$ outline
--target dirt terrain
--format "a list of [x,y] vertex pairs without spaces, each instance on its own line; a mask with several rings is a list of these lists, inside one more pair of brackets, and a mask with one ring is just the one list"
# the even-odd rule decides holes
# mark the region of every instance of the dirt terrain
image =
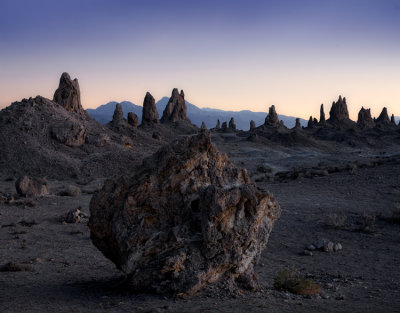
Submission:
[[[66,224],[60,218],[70,210],[79,207],[88,216],[90,199],[94,191],[102,186],[103,178],[95,179],[88,183],[77,180],[49,180],[51,195],[32,199],[35,203],[0,203],[0,267],[10,261],[19,264],[24,271],[0,271],[0,312],[293,312],[400,312],[400,227],[391,217],[400,199],[400,163],[398,146],[376,150],[368,148],[345,148],[333,145],[331,149],[268,146],[249,142],[233,135],[213,134],[213,142],[239,166],[247,168],[254,181],[274,194],[282,208],[282,215],[276,223],[266,248],[256,267],[260,288],[254,292],[232,293],[221,285],[209,287],[190,299],[173,298],[147,294],[133,294],[123,288],[123,277],[120,271],[94,247],[91,241],[86,217],[80,223]],[[323,287],[320,294],[309,296],[296,295],[273,289],[274,278],[281,270],[293,268],[303,275],[312,279]],[[312,251],[312,256],[304,254],[304,248],[322,238],[341,243],[343,249],[336,252]],[[15,193],[15,177],[3,176],[0,180],[0,192],[11,195]],[[70,185],[78,186],[83,193],[78,196],[59,196]],[[293,167],[306,170],[304,176],[279,175],[279,173],[293,171]],[[320,171],[312,174],[313,167]]]

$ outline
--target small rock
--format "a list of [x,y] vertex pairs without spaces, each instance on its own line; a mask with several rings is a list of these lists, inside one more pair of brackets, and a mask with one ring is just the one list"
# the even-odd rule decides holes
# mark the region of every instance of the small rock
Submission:
[[15,184],[16,190],[19,195],[27,197],[32,196],[39,196],[48,195],[49,191],[47,187],[47,183],[44,179],[36,178],[32,178],[32,179],[27,176],[23,176],[17,180]]
[[334,243],[330,241],[328,242],[324,245],[323,250],[326,252],[332,252],[334,248]]
[[342,250],[342,245],[339,243],[335,243],[333,247],[333,251],[337,252],[338,251]]
[[309,256],[313,256],[313,253],[312,252],[308,250],[304,250],[302,253],[302,255]]
[[62,219],[63,222],[68,223],[78,223],[80,222],[82,218],[86,217],[86,215],[82,212],[80,211],[81,207],[79,207],[75,209],[68,212]]
[[306,249],[312,251],[316,250],[316,247],[315,246],[311,244],[312,245],[308,245]]

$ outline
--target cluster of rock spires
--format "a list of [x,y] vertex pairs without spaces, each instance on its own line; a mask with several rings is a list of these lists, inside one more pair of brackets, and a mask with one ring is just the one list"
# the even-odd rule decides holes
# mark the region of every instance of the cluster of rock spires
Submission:
[[89,225],[93,242],[116,266],[127,274],[130,287],[137,291],[145,292],[168,293],[190,296],[206,286],[222,279],[232,282],[232,286],[254,289],[256,285],[254,266],[266,244],[274,223],[279,216],[281,209],[272,195],[256,186],[251,182],[246,170],[236,168],[226,155],[219,152],[212,144],[209,132],[202,132],[197,135],[180,139],[169,145],[165,146],[150,158],[144,160],[131,178],[121,178],[106,181],[103,188],[94,195],[90,204],[90,218]]

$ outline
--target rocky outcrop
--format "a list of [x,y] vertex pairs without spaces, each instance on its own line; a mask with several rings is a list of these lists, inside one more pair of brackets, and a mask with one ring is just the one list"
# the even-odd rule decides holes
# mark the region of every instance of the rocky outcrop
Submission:
[[322,125],[325,125],[326,123],[325,115],[324,111],[324,107],[322,103],[320,109],[320,119],[319,123]]
[[308,121],[307,127],[309,128],[313,128],[314,126],[314,121],[311,115]]
[[127,116],[127,118],[128,124],[135,128],[137,128],[139,122],[138,121],[138,117],[135,113],[131,112],[129,112]]
[[159,118],[156,106],[154,97],[148,92],[147,91],[145,98],[144,97],[142,116],[142,125],[146,125],[149,126],[160,123],[159,122]]
[[388,108],[384,107],[381,113],[377,119],[376,122],[377,124],[386,125],[390,124],[390,120],[388,114],[387,109]]
[[234,121],[234,118],[232,117],[229,122],[229,128],[233,130],[236,130],[236,125]]
[[187,110],[183,91],[182,89],[180,94],[177,88],[174,88],[172,92],[171,98],[169,100],[165,109],[164,110],[161,120],[162,123],[166,123],[180,121],[190,121],[187,117]]
[[365,109],[362,107],[358,114],[358,118],[357,123],[358,126],[364,129],[366,128],[370,128],[374,127],[375,123],[371,116],[371,114],[370,109]]
[[269,108],[269,112],[266,118],[265,117],[265,121],[264,125],[267,126],[277,126],[279,125],[279,121],[278,116],[275,110],[275,106],[273,105]]
[[79,84],[77,79],[71,80],[69,73],[64,72],[61,76],[58,89],[54,93],[53,101],[59,104],[64,107],[67,111],[71,112],[75,112],[86,116],[86,112],[81,105]]
[[207,130],[207,126],[206,126],[205,122],[202,122],[201,127],[200,127],[202,131]]
[[123,111],[122,107],[120,103],[116,103],[116,106],[114,111],[112,120],[110,123],[111,126],[115,128],[120,128],[124,126],[125,126],[126,122],[123,116]]
[[397,126],[395,121],[395,117],[393,113],[391,116],[391,117],[390,121],[393,126]]
[[30,178],[27,176],[23,176],[18,179],[15,183],[16,190],[19,195],[26,197],[39,196],[48,195],[49,193],[49,189],[48,189],[46,180],[38,178]]
[[227,122],[223,122],[222,125],[221,129],[224,131],[227,130]]
[[252,130],[256,128],[256,125],[254,121],[252,119],[250,122],[250,130]]
[[86,141],[87,137],[87,131],[86,127],[82,124],[80,124],[71,120],[65,121],[59,121],[53,124],[50,129],[50,134],[52,138],[62,144],[72,147],[79,147],[84,145]]
[[330,112],[330,117],[327,122],[333,123],[338,122],[349,121],[349,115],[346,101],[346,97],[342,97],[340,95],[337,102],[333,102],[332,105]]
[[300,118],[296,118],[295,127],[296,129],[300,129],[301,127]]
[[220,120],[218,118],[217,123],[215,128],[217,129],[217,130],[221,128],[220,124]]
[[151,157],[145,160],[132,177],[106,181],[103,188],[93,196],[90,205],[90,217],[89,226],[93,243],[120,269],[126,273],[132,289],[143,292],[169,293],[190,296],[208,285],[221,280],[225,280],[235,286],[246,288],[254,288],[256,284],[254,266],[266,244],[274,223],[280,214],[281,209],[272,195],[256,186],[251,182],[246,170],[236,168],[226,155],[221,153],[213,146],[208,132],[203,132],[198,135],[182,138],[164,147]]

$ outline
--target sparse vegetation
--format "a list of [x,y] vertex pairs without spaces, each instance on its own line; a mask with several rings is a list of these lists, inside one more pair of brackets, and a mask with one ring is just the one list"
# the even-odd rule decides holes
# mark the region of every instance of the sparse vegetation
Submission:
[[274,279],[274,288],[278,290],[285,290],[295,294],[302,295],[313,295],[319,293],[321,290],[321,286],[316,283],[311,279],[302,277],[294,268],[290,269],[287,269],[280,272],[278,274]]
[[326,218],[325,221],[325,225],[332,228],[338,229],[344,226],[347,219],[347,217],[345,214],[329,213]]

